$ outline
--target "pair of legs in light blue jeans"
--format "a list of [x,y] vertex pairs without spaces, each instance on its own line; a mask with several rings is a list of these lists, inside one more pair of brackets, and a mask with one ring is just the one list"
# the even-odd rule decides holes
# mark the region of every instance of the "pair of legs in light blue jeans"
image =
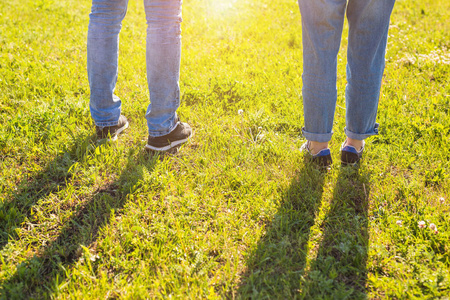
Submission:
[[[181,0],[144,0],[147,23],[146,59],[147,67],[147,77],[151,103],[148,107],[146,115],[149,135],[156,137],[165,135],[171,132],[177,124],[177,117],[176,112],[180,102],[179,77],[181,50]],[[88,75],[91,93],[90,100],[90,111],[96,125],[100,127],[113,126],[117,125],[121,111],[121,100],[114,94],[118,73],[118,60],[119,38],[122,21],[127,11],[128,0],[93,0],[88,31],[87,58]]]
[[319,143],[326,143],[331,139],[333,122],[337,97],[336,81],[337,75],[337,56],[340,46],[344,20],[346,13],[349,25],[347,64],[346,109],[346,124],[345,133],[348,138],[361,141],[370,136],[378,133],[378,126],[376,118],[382,78],[385,64],[385,55],[390,17],[395,0],[298,0],[302,18],[303,48],[303,96],[305,125],[303,129],[303,133],[307,140]]

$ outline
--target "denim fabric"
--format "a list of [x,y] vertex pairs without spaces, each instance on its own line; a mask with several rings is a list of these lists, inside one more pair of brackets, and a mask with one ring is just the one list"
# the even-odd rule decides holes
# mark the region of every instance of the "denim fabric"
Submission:
[[[179,76],[181,51],[181,0],[144,0],[147,23],[146,57],[147,69],[147,78],[151,104],[150,102],[146,113],[149,135],[156,137],[170,133],[175,128],[177,116],[176,112],[180,102]],[[93,0],[88,31],[87,52],[87,63],[88,75],[91,93],[90,100],[90,107],[91,115],[97,126],[110,126],[117,125],[121,110],[121,101],[114,93],[118,72],[118,57],[119,37],[122,21],[127,11],[128,0]]]
[[378,133],[378,125],[376,119],[382,77],[385,64],[385,56],[390,16],[396,0],[298,0],[302,18],[303,54],[303,96],[305,125],[302,132],[308,141],[327,142],[331,139],[333,122],[337,97],[336,81],[337,75],[337,56],[340,45],[344,20],[346,13],[349,24],[349,30],[347,60],[346,113],[346,125],[345,132],[347,136],[353,139],[361,140]]

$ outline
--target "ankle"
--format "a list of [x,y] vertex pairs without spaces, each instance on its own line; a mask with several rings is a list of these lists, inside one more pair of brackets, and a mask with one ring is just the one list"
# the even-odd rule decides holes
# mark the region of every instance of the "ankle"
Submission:
[[352,139],[348,137],[347,138],[345,142],[346,147],[347,146],[351,146],[355,148],[358,152],[363,148],[364,144],[364,140],[360,140]]
[[320,142],[310,141],[309,144],[309,151],[314,155],[320,152],[321,150],[329,148],[328,147],[328,142]]

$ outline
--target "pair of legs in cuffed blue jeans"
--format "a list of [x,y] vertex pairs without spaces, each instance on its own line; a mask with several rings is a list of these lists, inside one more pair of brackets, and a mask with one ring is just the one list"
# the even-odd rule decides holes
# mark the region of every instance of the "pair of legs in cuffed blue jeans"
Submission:
[[395,0],[298,0],[302,18],[303,52],[303,96],[305,125],[303,129],[303,133],[307,140],[317,144],[326,144],[331,139],[333,122],[337,97],[336,81],[337,75],[337,55],[339,50],[345,15],[347,15],[349,26],[347,61],[346,112],[346,122],[345,133],[349,139],[359,141],[378,133],[378,126],[376,118],[382,78],[385,64],[385,54],[390,17]]
[[[148,107],[146,117],[150,136],[158,137],[170,133],[175,127],[177,123],[176,111],[180,103],[179,77],[181,49],[181,0],[144,0],[147,23],[147,42],[146,56],[148,85],[151,102]],[[121,100],[114,94],[118,73],[118,59],[119,37],[122,22],[127,10],[128,0],[93,0],[89,24],[87,48],[87,60],[88,74],[91,93],[90,100],[90,111],[96,125],[100,127],[113,126],[117,125],[121,111]]]

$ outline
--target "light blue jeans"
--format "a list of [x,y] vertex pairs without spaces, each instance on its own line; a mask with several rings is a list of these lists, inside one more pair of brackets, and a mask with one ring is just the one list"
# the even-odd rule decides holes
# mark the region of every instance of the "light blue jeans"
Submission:
[[305,125],[302,132],[308,141],[327,142],[331,139],[333,122],[337,97],[336,81],[337,75],[337,55],[339,50],[344,20],[346,13],[349,24],[347,63],[346,109],[346,124],[345,133],[349,138],[361,140],[378,133],[378,126],[376,120],[381,84],[385,63],[385,55],[390,17],[395,0],[298,0],[302,18],[303,54],[303,96]]
[[[180,70],[181,44],[181,0],[144,0],[147,23],[146,57],[147,69],[147,79],[151,102],[146,113],[149,135],[157,137],[170,133],[176,125],[176,112],[180,102],[179,76]],[[127,11],[128,0],[93,0],[88,31],[87,52],[87,65],[90,88],[90,111],[96,125],[101,127],[117,125],[121,110],[121,100],[114,94],[118,73],[118,59],[119,37],[122,21]]]

